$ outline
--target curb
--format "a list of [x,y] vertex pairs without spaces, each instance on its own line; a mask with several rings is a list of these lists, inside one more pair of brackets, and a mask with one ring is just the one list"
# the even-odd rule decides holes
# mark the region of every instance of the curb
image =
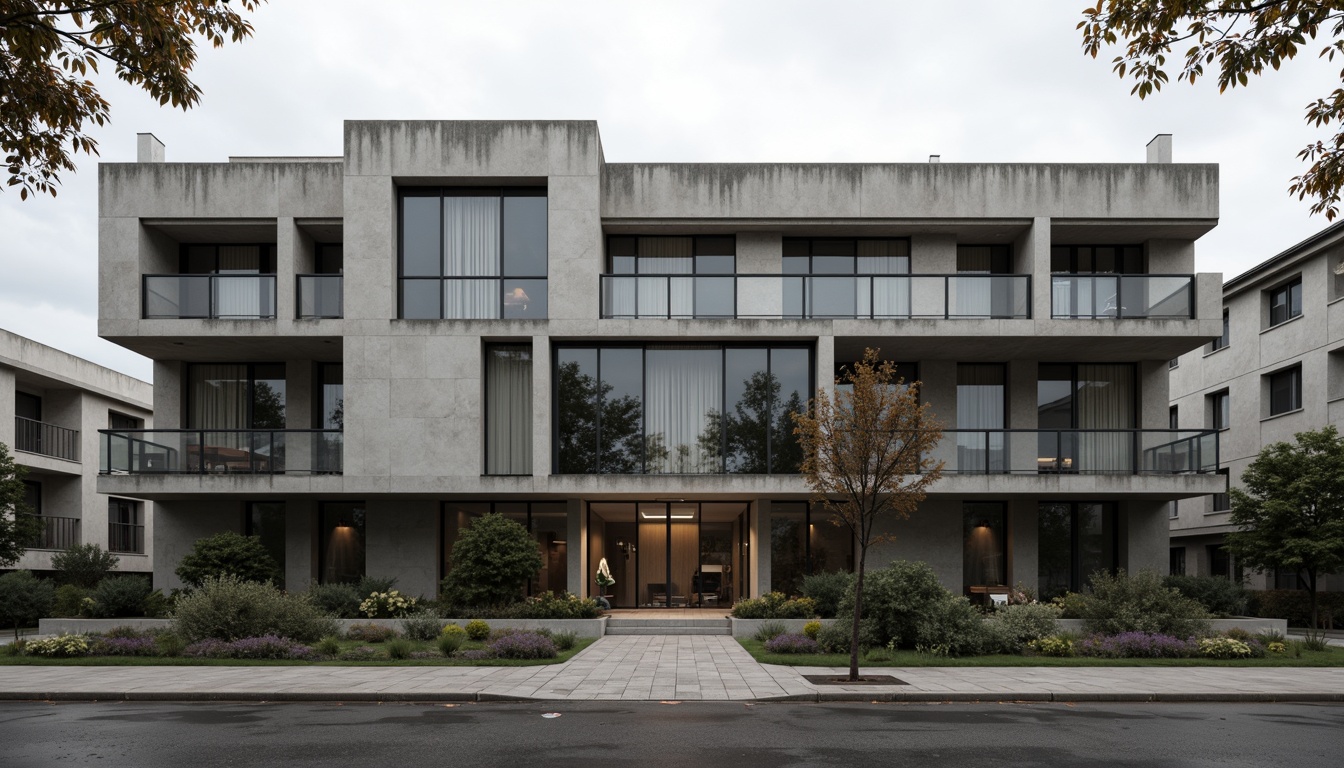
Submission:
[[[1344,703],[1344,693],[1304,692],[1238,692],[1178,693],[1162,692],[1078,693],[1026,692],[993,694],[965,692],[886,692],[839,691],[804,693],[742,699],[684,700],[708,703],[845,703],[1096,703],[1117,702],[1182,703],[1207,702],[1235,703]],[[387,692],[246,692],[226,691],[204,692],[131,691],[124,692],[40,691],[0,691],[0,701],[52,701],[75,702],[117,701],[138,702],[243,702],[266,703],[299,702],[340,702],[363,703],[516,702],[571,701],[567,699],[552,699],[481,692],[407,693]],[[625,702],[662,700],[652,697],[646,700],[616,699]]]

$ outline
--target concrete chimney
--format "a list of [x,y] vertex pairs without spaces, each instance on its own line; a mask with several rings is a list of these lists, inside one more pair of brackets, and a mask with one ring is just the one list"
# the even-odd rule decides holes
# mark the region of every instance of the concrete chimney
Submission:
[[931,164],[940,164],[940,155],[935,154],[929,156],[928,162]]
[[1147,145],[1147,155],[1146,162],[1151,163],[1168,164],[1172,163],[1172,134],[1157,134]]
[[163,163],[165,159],[165,145],[151,133],[138,133],[137,138],[137,163]]

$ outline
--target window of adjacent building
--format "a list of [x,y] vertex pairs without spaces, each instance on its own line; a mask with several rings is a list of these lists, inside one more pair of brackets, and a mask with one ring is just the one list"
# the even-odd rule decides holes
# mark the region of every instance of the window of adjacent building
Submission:
[[108,551],[113,552],[141,554],[145,553],[144,530],[144,523],[141,503],[127,499],[109,498],[108,505]]
[[[1213,512],[1224,512],[1231,509],[1230,494],[1226,492],[1213,494],[1211,497],[1211,506]],[[1230,477],[1230,472],[1229,468],[1218,468],[1215,473],[1225,478]]]
[[1210,575],[1230,579],[1232,576],[1231,559],[1229,554],[1222,544],[1205,546],[1209,564]]
[[965,591],[974,597],[981,596],[988,602],[988,588],[1005,586],[1007,582],[1007,555],[1006,516],[1004,504],[995,502],[963,502],[963,583]]
[[761,347],[694,344],[665,344],[644,346],[556,347],[553,379],[556,397],[553,463],[558,474],[613,474],[796,473],[802,455],[788,413],[804,410],[812,388],[812,349],[788,346]]
[[321,583],[356,583],[365,575],[365,555],[366,547],[364,502],[321,502],[319,506],[319,579]]
[[1134,433],[1128,432],[1137,426],[1137,396],[1135,368],[1132,364],[1051,364],[1038,365],[1038,471],[1043,473],[1066,472],[1104,472],[1131,471],[1134,459]]
[[1327,397],[1330,402],[1344,397],[1344,348],[1330,350],[1327,356]]
[[1179,358],[1173,358],[1168,361],[1169,370],[1179,367]]
[[406,319],[545,319],[547,315],[548,237],[547,198],[545,188],[463,188],[459,189],[409,188],[401,190],[399,266],[400,288],[399,317]]
[[1275,568],[1273,571],[1274,583],[1274,589],[1279,590],[1307,590],[1307,585],[1306,581],[1297,570],[1282,568]]
[[1230,393],[1227,389],[1207,396],[1210,415],[1210,428],[1216,430],[1222,430],[1230,428]]
[[187,427],[193,429],[221,430],[242,429],[285,429],[286,384],[284,363],[261,364],[192,364],[188,366]]
[[1186,555],[1184,547],[1170,547],[1170,556],[1169,575],[1184,575],[1186,571]]
[[1302,408],[1301,377],[1301,366],[1297,366],[1268,375],[1269,399],[1269,412],[1271,416],[1287,413]]
[[1269,318],[1269,326],[1272,327],[1302,315],[1302,282],[1300,277],[1268,292]]
[[15,415],[21,418],[37,421],[42,421],[42,400],[40,396],[20,391],[16,391],[15,396]]
[[1118,538],[1116,532],[1116,505],[1108,502],[1048,502],[1038,506],[1038,592],[1040,599],[1047,600],[1070,591],[1081,591],[1097,571],[1114,572],[1118,562]]
[[286,559],[285,536],[285,501],[253,501],[246,504],[244,520],[244,535],[256,537],[277,565],[277,572],[274,577],[278,586],[283,589],[285,585],[285,565]]
[[109,411],[109,417],[108,419],[109,429],[116,430],[137,430],[142,429],[144,423],[143,419],[138,418],[119,413],[115,411]]
[[1091,274],[1146,274],[1146,266],[1142,246],[1056,245],[1051,247],[1051,273]]
[[533,368],[531,345],[490,345],[485,348],[486,422],[485,450],[486,458],[485,473],[491,475],[530,475],[532,471],[533,392],[532,387]]
[[1169,407],[1169,429],[1175,430],[1179,428],[1179,415],[1178,406],[1173,405]]
[[522,593],[526,595],[537,595],[548,591],[560,593],[568,588],[568,513],[566,502],[446,502],[441,509],[440,580],[447,576],[451,568],[452,549],[461,533],[485,514],[496,513],[517,522],[530,532],[542,557],[542,567],[528,582]]
[[1209,352],[1217,351],[1227,347],[1230,343],[1230,315],[1228,309],[1224,309],[1222,315],[1222,331],[1221,336],[1209,344]]
[[957,366],[957,472],[1001,472],[1006,470],[1005,436],[1002,431],[1006,425],[1006,365],[994,363],[963,364]]
[[854,541],[847,528],[834,525],[831,521],[831,514],[819,506],[800,501],[773,501],[770,506],[770,590],[799,595],[803,578],[809,575],[833,571],[852,572],[855,566]]
[[893,238],[785,238],[783,242],[784,314],[789,317],[827,318],[880,317],[909,317],[911,309],[910,280],[881,279],[887,276],[908,275],[911,269],[909,240]]
[[29,514],[40,516],[42,515],[42,486],[40,481],[28,480],[23,480],[24,494],[23,502],[26,506]]

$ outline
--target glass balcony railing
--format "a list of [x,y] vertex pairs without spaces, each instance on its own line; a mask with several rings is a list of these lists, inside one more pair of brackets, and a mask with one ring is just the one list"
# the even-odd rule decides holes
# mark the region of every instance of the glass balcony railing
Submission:
[[725,319],[1023,319],[1031,317],[1030,275],[672,275],[605,275],[600,276],[602,318]]
[[175,430],[101,430],[100,474],[338,474],[342,472],[343,434],[340,430],[220,430],[179,429]]
[[143,275],[143,317],[147,319],[271,319],[276,317],[276,274],[200,274],[180,275]]
[[1194,317],[1194,278],[1190,275],[1172,275],[1056,274],[1051,277],[1052,318],[1083,319],[1190,319]]
[[22,417],[16,416],[14,446],[16,450],[43,455],[74,462],[80,461],[79,445],[81,440],[79,431]]
[[339,274],[316,274],[304,275],[297,275],[297,316],[301,319],[343,318],[343,276]]
[[1150,475],[1212,473],[1219,468],[1218,432],[1214,430],[1158,430],[1124,429],[1022,430],[1000,429],[996,430],[945,430],[943,439],[933,453],[936,458],[945,461],[944,472],[951,474],[1019,474]]

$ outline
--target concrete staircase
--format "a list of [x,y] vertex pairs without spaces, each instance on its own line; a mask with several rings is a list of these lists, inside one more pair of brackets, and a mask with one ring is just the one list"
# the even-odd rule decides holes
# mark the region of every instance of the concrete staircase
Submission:
[[605,635],[731,635],[731,624],[728,618],[620,618],[612,617],[607,620]]

